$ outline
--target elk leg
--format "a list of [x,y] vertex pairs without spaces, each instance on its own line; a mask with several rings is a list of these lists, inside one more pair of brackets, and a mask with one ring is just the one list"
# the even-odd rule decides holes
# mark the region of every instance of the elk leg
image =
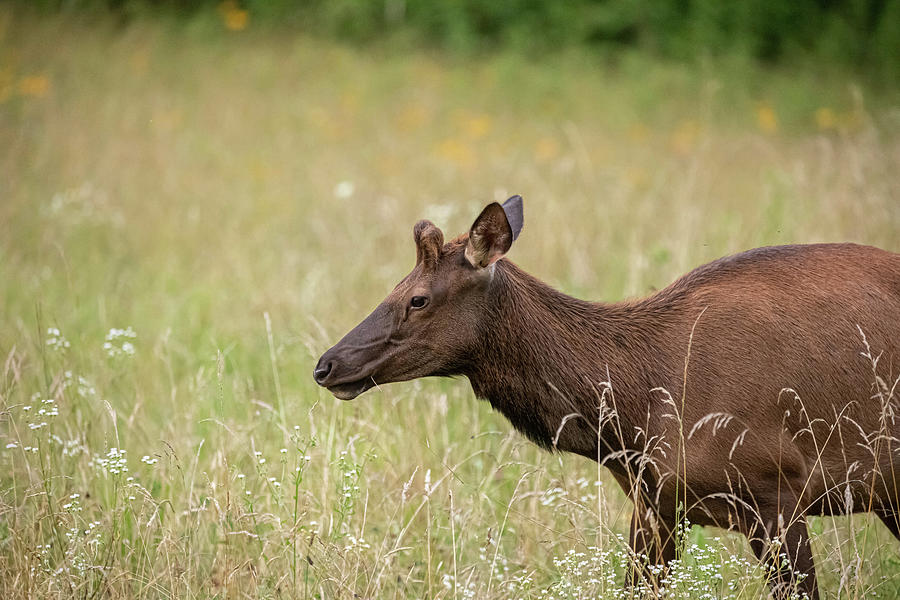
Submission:
[[630,533],[630,546],[636,558],[636,562],[628,570],[626,576],[626,586],[633,588],[642,579],[652,587],[655,587],[653,574],[650,570],[650,566],[665,565],[675,557],[676,549],[675,528],[662,521],[658,515],[636,503],[632,518]]
[[[771,540],[756,536],[750,537],[750,543],[754,552],[763,564],[770,568],[769,583],[775,600],[787,600],[795,590],[806,594],[810,600],[819,600],[814,566],[805,519],[797,516],[790,525],[777,537],[781,542],[780,547],[773,547]],[[781,555],[786,555],[789,563],[785,565]],[[778,521],[776,516],[768,523],[774,523]]]

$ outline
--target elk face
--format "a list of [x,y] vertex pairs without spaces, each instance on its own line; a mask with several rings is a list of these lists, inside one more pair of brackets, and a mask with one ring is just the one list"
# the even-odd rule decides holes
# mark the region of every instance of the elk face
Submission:
[[483,320],[489,317],[491,285],[495,262],[504,256],[519,233],[523,223],[522,198],[514,195],[502,205],[495,203],[488,205],[474,222],[469,232],[445,245],[442,231],[429,221],[421,221],[414,226],[417,261],[414,268],[373,312],[320,358],[314,372],[314,379],[340,399],[349,400],[377,385],[429,376],[450,376],[464,372],[478,343]]

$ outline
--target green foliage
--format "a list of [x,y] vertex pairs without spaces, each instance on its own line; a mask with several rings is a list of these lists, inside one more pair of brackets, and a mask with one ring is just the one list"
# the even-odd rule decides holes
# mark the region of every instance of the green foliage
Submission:
[[625,47],[644,49],[676,60],[694,60],[712,56],[735,54],[762,61],[791,60],[809,56],[845,67],[861,68],[877,78],[896,78],[900,71],[900,0],[851,0],[843,3],[820,0],[751,0],[725,3],[720,0],[656,0],[648,3],[629,0],[574,0],[567,2],[545,2],[536,0],[313,0],[301,2],[294,0],[198,0],[36,0],[44,9],[71,12],[87,9],[110,11],[126,16],[163,11],[189,17],[209,14],[228,6],[247,11],[252,21],[279,24],[342,40],[361,43],[393,36],[456,52],[468,53],[502,47],[532,54],[542,54],[562,47],[587,46],[604,52]]

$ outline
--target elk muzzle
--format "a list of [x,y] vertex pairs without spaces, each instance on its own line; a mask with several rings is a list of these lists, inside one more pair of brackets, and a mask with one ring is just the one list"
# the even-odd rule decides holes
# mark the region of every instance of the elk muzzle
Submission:
[[391,334],[393,318],[390,309],[382,304],[370,315],[335,345],[321,356],[313,372],[313,377],[317,384],[326,388],[336,397],[343,400],[351,400],[376,385],[374,376],[378,367],[384,361],[387,342]]
[[313,378],[319,385],[325,387],[336,397],[343,400],[351,400],[375,385],[373,377],[369,375],[360,376],[359,372],[354,373],[352,369],[347,368],[347,364],[340,356],[339,348],[334,347],[321,356],[313,372]]

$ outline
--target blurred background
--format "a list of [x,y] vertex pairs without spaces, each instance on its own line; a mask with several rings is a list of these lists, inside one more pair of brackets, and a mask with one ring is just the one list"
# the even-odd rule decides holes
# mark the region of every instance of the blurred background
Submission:
[[[519,193],[525,197],[525,228],[508,258],[573,296],[608,301],[647,294],[706,261],[759,245],[852,240],[900,252],[900,1],[623,1],[247,1],[35,0],[0,4],[0,588],[4,597],[618,598],[628,556],[621,546],[631,509],[607,473],[584,459],[539,452],[472,394],[467,381],[423,381],[385,386],[344,404],[311,382],[315,359],[373,308],[414,265],[413,223],[428,217],[450,237],[466,230],[485,203]],[[896,597],[900,588],[900,549],[881,524],[859,515],[811,522],[824,597]],[[693,528],[678,579],[649,596],[765,598],[764,579],[742,537]]]

